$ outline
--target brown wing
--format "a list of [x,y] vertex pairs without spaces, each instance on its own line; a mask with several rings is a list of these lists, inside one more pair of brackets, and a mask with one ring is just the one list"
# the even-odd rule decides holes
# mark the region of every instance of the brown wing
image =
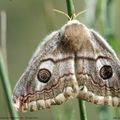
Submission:
[[75,75],[74,64],[74,55],[75,54],[64,51],[59,45],[60,38],[59,32],[54,32],[47,37],[44,43],[43,43],[38,47],[37,51],[33,56],[27,68],[16,85],[13,92],[13,100],[16,107],[18,110],[23,111],[28,108],[32,111],[45,108],[50,107],[51,104],[60,104],[69,99],[76,97],[78,88],[76,79]]
[[86,51],[83,46],[81,50],[82,51],[77,52],[76,55],[76,65],[77,77],[79,88],[79,93],[78,97],[90,102],[97,104],[107,104],[115,106],[119,106],[120,104],[120,63],[115,53],[105,40],[97,33],[92,30],[91,33],[91,39],[88,41],[92,44],[89,46],[88,44]]

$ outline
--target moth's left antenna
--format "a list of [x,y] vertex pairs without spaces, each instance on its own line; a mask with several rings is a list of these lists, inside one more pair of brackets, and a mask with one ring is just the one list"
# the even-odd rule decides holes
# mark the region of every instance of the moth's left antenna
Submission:
[[61,10],[53,9],[53,11],[54,11],[61,14],[66,16],[70,21],[71,19],[69,16],[69,15],[62,11]]

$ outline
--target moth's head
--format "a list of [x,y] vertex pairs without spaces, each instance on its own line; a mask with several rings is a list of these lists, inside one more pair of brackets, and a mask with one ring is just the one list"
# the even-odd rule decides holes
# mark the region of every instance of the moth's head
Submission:
[[69,20],[71,21],[67,21],[69,22],[63,26],[61,30],[61,33],[63,33],[63,38],[62,42],[63,40],[62,45],[63,43],[64,47],[71,51],[75,51],[75,52],[80,50],[81,46],[87,42],[85,41],[90,41],[88,40],[92,38],[91,37],[89,29],[83,24],[77,20]]

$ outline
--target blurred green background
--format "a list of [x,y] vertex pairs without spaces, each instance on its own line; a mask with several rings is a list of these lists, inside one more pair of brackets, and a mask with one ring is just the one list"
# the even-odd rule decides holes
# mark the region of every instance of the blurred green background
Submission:
[[[54,8],[67,12],[66,4],[66,0],[0,0],[0,11],[5,9],[7,16],[7,43],[8,61],[8,65],[10,80],[11,85],[13,89],[17,81],[27,66],[27,64],[32,55],[32,54],[39,43],[46,35],[54,30],[58,29],[68,21],[62,14],[55,13],[51,10]],[[109,19],[108,16],[104,16],[104,12],[100,13],[103,6],[107,0],[74,0],[74,3],[76,11],[77,12],[87,9],[89,10],[84,14],[80,15],[80,21],[81,21],[88,26],[93,28],[101,33],[105,38],[110,38],[108,40],[116,51],[119,57],[120,55],[120,33],[119,35],[120,27],[120,0],[112,0],[111,7],[109,11]],[[59,106],[53,106],[49,109],[42,110],[35,112],[19,113],[21,119],[29,119],[52,120],[80,120],[79,116],[79,112],[78,103],[77,99],[67,101],[67,102]],[[107,120],[109,115],[109,119],[113,120],[113,118],[118,114],[115,108],[109,106],[106,108],[86,102],[88,120],[97,120],[100,118],[103,120]],[[0,82],[0,117],[4,117],[9,116],[8,108],[7,107],[3,89],[3,88]],[[111,26],[107,28],[106,21],[109,21]],[[108,114],[104,114],[104,112],[107,108]],[[101,114],[104,115],[104,118],[101,117]],[[104,21],[104,19],[105,18],[108,20]]]

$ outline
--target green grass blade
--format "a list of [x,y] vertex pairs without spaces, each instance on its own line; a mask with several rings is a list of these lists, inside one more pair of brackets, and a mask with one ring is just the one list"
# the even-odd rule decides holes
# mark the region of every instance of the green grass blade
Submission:
[[75,14],[75,10],[73,2],[73,0],[66,0],[67,5],[67,9],[69,17],[72,19],[73,19]]
[[15,111],[13,106],[12,103],[11,96],[12,94],[10,85],[8,75],[7,69],[5,64],[3,56],[0,50],[0,76],[4,91],[5,95],[6,102],[9,110],[10,115],[12,119],[13,120],[17,120],[15,119],[19,120],[17,119],[18,117],[17,112]]
[[78,101],[79,103],[80,116],[81,120],[87,120],[87,116],[86,111],[85,101],[79,99]]

